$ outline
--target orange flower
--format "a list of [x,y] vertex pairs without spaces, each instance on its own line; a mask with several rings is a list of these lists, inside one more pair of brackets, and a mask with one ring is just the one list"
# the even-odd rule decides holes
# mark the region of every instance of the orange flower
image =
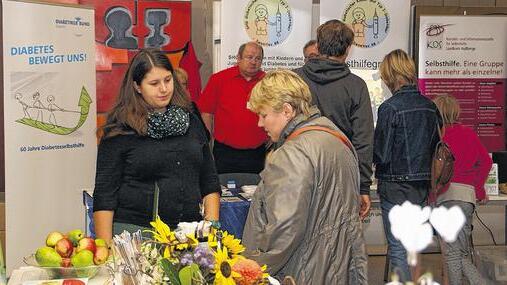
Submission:
[[263,271],[261,267],[254,261],[249,259],[243,258],[245,259],[240,259],[233,265],[232,270],[238,273],[242,276],[240,277],[236,277],[235,280],[238,285],[248,285],[257,284],[263,277]]

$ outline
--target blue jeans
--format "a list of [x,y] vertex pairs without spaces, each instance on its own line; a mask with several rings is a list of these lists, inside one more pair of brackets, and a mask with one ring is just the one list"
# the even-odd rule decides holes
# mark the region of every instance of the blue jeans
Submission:
[[391,231],[391,225],[388,216],[390,210],[396,205],[386,200],[381,198],[380,201],[384,230],[388,245],[387,255],[389,259],[391,271],[398,274],[401,282],[405,282],[411,280],[411,276],[407,260],[407,253],[401,242],[394,237]]

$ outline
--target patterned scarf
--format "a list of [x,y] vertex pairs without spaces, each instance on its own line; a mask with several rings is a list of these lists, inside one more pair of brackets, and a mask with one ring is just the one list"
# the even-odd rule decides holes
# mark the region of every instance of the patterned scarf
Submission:
[[169,105],[166,111],[162,113],[158,112],[154,112],[149,114],[147,123],[148,127],[147,133],[150,138],[160,139],[171,136],[177,136],[184,135],[187,131],[189,127],[190,119],[189,112],[182,108],[178,106],[173,105]]

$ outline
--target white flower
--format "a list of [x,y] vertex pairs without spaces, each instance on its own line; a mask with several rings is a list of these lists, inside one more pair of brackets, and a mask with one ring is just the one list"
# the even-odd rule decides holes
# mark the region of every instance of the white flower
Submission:
[[410,202],[406,201],[401,206],[397,205],[393,207],[389,213],[389,220],[391,224],[391,232],[403,245],[408,252],[409,262],[412,266],[416,264],[416,253],[421,251],[431,243],[433,234],[431,226],[427,222],[431,213],[431,209],[428,207],[421,208],[420,206],[411,204]]
[[465,223],[466,218],[462,210],[458,206],[454,206],[448,209],[442,206],[434,209],[433,210],[430,217],[430,221],[433,226],[446,242],[454,242],[456,239],[459,232]]

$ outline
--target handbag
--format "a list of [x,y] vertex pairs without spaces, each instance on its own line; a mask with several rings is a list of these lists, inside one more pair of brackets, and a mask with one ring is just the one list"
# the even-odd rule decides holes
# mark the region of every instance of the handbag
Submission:
[[[433,195],[438,196],[444,188],[450,181],[453,175],[454,169],[454,165],[455,159],[449,147],[443,140],[443,135],[437,121],[437,128],[439,136],[439,141],[436,145],[432,160],[431,169],[431,191]],[[445,128],[443,130],[445,133]]]

